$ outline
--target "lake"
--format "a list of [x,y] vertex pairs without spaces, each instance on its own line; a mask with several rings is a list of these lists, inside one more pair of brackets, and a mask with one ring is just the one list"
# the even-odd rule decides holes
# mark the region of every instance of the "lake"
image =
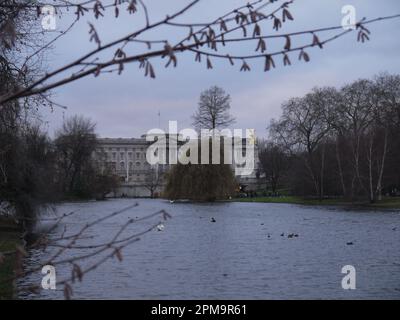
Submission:
[[[83,277],[83,282],[73,284],[73,299],[309,299],[400,299],[400,211],[361,211],[330,207],[292,205],[288,204],[238,203],[233,202],[206,204],[180,203],[172,204],[163,200],[139,199],[117,199],[100,202],[66,203],[57,206],[57,214],[79,210],[67,219],[49,237],[58,238],[66,230],[66,235],[76,232],[85,224],[105,215],[138,202],[139,206],[90,228],[84,235],[96,237],[80,239],[78,245],[108,242],[127,220],[143,217],[164,208],[172,217],[161,231],[155,230],[145,235],[122,251],[123,261],[113,258]],[[341,282],[344,275],[341,271],[344,265],[353,265],[356,270],[356,290],[342,290]],[[45,261],[58,248],[50,247],[45,250],[31,250],[25,264],[26,268],[33,267],[40,261]],[[55,290],[47,290],[37,294],[18,293],[20,299],[63,299],[63,286]],[[154,221],[142,221],[129,226],[124,232],[127,236],[133,232],[139,232],[149,227]],[[37,272],[19,280],[18,286],[40,284],[42,275]],[[69,264],[56,268],[58,282],[72,274]],[[69,257],[77,254],[77,250],[68,250],[62,257]],[[89,266],[97,257],[91,257],[83,266]],[[289,234],[299,235],[288,238]]]

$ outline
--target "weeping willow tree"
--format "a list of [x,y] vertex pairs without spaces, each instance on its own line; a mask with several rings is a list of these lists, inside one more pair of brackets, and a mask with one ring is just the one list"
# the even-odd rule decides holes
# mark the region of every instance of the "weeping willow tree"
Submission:
[[190,164],[186,165],[178,164],[173,167],[168,175],[167,183],[164,194],[167,198],[175,200],[178,199],[187,199],[195,201],[212,201],[226,199],[234,194],[236,183],[230,165],[220,164],[222,165]]
[[227,199],[234,194],[237,184],[230,164],[224,164],[224,160],[223,147],[221,142],[220,157],[220,164],[212,164],[212,143],[210,138],[209,143],[209,155],[208,164],[204,164],[200,159],[201,151],[201,147],[198,148],[198,152],[197,161],[192,161],[186,164],[179,163],[173,166],[167,176],[167,182],[164,192],[164,196],[169,199],[175,200],[180,199],[187,199],[195,201],[211,201]]

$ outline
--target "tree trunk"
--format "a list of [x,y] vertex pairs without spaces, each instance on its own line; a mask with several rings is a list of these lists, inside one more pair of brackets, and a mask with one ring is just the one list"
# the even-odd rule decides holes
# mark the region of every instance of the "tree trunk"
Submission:
[[271,177],[271,186],[273,194],[276,195],[277,187],[277,179],[275,177]]
[[344,181],[343,171],[342,166],[340,155],[339,146],[339,139],[337,139],[336,142],[336,157],[338,165],[340,179],[341,181],[342,190],[343,194],[343,197],[346,197],[347,192],[346,191],[346,187]]
[[314,184],[315,191],[317,196],[320,194],[320,190],[318,180],[314,172],[314,167],[312,157],[312,156],[309,152],[308,157],[308,158],[305,162],[308,169],[310,173],[312,180]]
[[324,177],[325,159],[325,148],[326,146],[324,142],[322,149],[321,162],[320,179],[320,185],[319,200],[322,201],[324,194]]
[[382,158],[381,163],[377,185],[376,194],[377,192],[378,200],[381,201],[382,199],[382,182],[384,169],[387,152],[388,136],[388,130],[386,127],[385,131],[384,142]]
[[357,140],[355,148],[353,147],[354,164],[355,174],[357,179],[360,186],[364,191],[364,192],[368,194],[369,192],[361,178],[359,160],[360,162],[360,137],[357,137],[356,140]]
[[373,181],[372,170],[373,162],[372,158],[373,144],[373,137],[371,137],[369,147],[368,158],[369,176],[369,184],[370,202],[373,203],[374,203],[375,199],[374,198]]

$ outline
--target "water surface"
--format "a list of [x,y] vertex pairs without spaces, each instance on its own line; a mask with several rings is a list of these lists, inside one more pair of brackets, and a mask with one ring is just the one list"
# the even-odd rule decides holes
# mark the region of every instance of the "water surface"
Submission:
[[[140,200],[124,199],[100,202],[66,203],[58,206],[58,214],[78,210],[77,214],[70,217],[50,237],[59,237],[66,225],[67,233],[72,233],[88,222],[137,202],[140,206],[88,230],[87,235],[94,236],[96,240],[82,239],[79,244],[107,242],[128,219],[139,217],[164,209],[174,217],[166,223],[164,231],[153,231],[123,250],[123,262],[113,258],[94,271],[86,275],[83,282],[73,285],[75,299],[257,299],[362,298],[375,299],[400,298],[400,211],[352,211],[341,208],[313,207],[285,204],[241,203],[221,203],[209,204],[171,203],[161,200]],[[341,268],[346,265],[353,265],[357,272],[356,290],[343,290],[341,286]],[[20,293],[20,297],[26,299],[63,299],[63,291],[61,287],[54,291],[43,291],[38,295]],[[45,261],[56,248],[49,248],[45,251],[33,249],[25,267],[33,266],[39,261]],[[42,275],[36,273],[21,280],[18,285],[39,284]],[[126,231],[126,236],[133,232],[143,230],[154,222],[154,220],[133,225]],[[57,271],[58,281],[70,276],[70,266],[58,266]],[[82,266],[93,264],[93,257]],[[68,252],[63,257],[70,256],[77,253]],[[291,233],[299,237],[287,238]],[[210,222],[214,216],[216,223]]]

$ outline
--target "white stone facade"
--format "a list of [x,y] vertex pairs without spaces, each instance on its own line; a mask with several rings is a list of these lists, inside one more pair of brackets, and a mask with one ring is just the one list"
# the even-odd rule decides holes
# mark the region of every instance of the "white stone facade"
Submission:
[[[141,138],[100,138],[98,147],[95,153],[94,158],[97,165],[101,170],[107,170],[120,177],[121,185],[116,191],[114,195],[118,197],[124,196],[129,197],[149,197],[153,193],[154,197],[161,193],[165,182],[163,178],[164,174],[169,171],[170,165],[164,164],[150,165],[146,159],[146,154],[147,148],[154,142],[147,142],[144,136]],[[248,190],[255,190],[259,182],[259,169],[258,150],[256,145],[255,152],[255,168],[250,176],[237,176],[237,181],[241,184],[246,185]]]

